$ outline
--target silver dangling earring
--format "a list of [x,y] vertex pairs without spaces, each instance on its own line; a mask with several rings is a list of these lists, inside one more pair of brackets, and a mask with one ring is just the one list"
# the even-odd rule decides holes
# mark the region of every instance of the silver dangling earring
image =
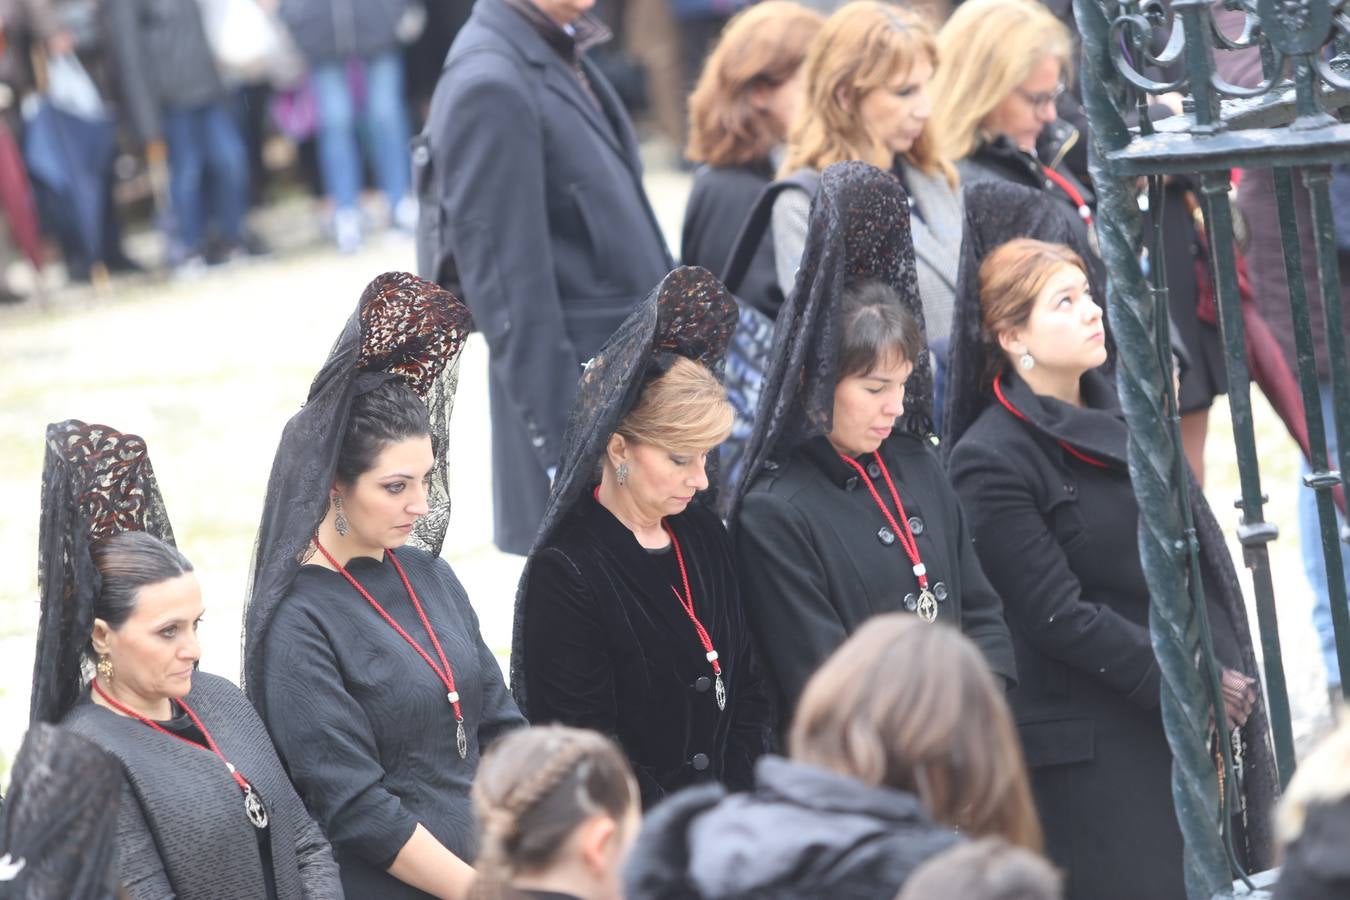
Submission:
[[1035,364],[1036,364],[1034,359],[1028,352],[1024,352],[1020,357],[1019,364],[1022,370],[1029,371],[1034,368]]
[[348,521],[343,511],[341,497],[335,494],[332,501],[335,512],[335,530],[339,536],[346,536],[349,531],[349,526]]
[[621,486],[625,484],[629,476],[629,469],[627,463],[625,462],[619,464],[616,468],[616,473],[617,483]]

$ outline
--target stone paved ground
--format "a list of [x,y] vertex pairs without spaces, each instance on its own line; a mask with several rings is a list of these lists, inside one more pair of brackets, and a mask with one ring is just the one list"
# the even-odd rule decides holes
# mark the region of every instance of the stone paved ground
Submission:
[[[76,290],[55,293],[48,307],[0,308],[0,777],[26,726],[37,604],[36,543],[43,428],[49,422],[73,416],[133,431],[147,439],[180,545],[194,562],[203,584],[208,613],[202,627],[203,667],[231,678],[238,677],[240,619],[248,564],[267,474],[280,428],[304,397],[308,384],[367,280],[384,270],[413,267],[412,247],[406,239],[376,238],[359,254],[342,257],[320,246],[307,205],[291,204],[259,216],[259,227],[288,252],[271,259],[218,271],[191,283],[144,281],[118,285],[109,297]],[[491,542],[485,346],[476,335],[466,348],[451,437],[455,506],[445,551],[478,609],[486,639],[504,660],[509,645],[511,606],[521,559],[497,553]],[[1308,599],[1298,562],[1293,506],[1297,472],[1292,447],[1264,407],[1258,415],[1272,517],[1283,529],[1275,550],[1282,591],[1280,612],[1299,734],[1305,737],[1320,727],[1325,705],[1321,666],[1307,616]],[[1217,408],[1210,450],[1211,498],[1226,526],[1235,523],[1236,468],[1227,441],[1227,411]],[[657,170],[647,180],[665,230],[675,247],[688,178]]]

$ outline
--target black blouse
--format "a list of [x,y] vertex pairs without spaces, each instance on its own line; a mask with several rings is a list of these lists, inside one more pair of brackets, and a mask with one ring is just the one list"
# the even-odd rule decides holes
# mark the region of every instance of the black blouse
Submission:
[[[505,686],[499,664],[480,636],[478,618],[447,562],[407,546],[395,551],[450,663],[461,702],[469,744],[467,760],[456,753],[455,720],[442,683],[429,666],[340,574],[314,564],[302,567],[287,598],[279,607],[264,646],[262,713],[297,790],[332,843],[347,896],[391,900],[429,896],[386,874],[388,869],[419,823],[456,855],[470,863],[476,854],[475,825],[469,791],[481,751],[505,730],[525,724]],[[435,653],[398,574],[389,562],[359,557],[348,563],[348,571],[423,648]]]
[[[914,610],[919,588],[912,564],[856,470],[844,463],[824,436],[804,443],[784,463],[767,466],[745,497],[736,526],[736,553],[751,623],[786,712],[794,707],[807,680],[831,653],[868,618],[882,612]],[[958,627],[982,649],[993,670],[1011,682],[1017,680],[1011,643],[1000,600],[981,570],[959,502],[933,450],[918,439],[896,431],[879,449],[897,488],[938,605],[938,618]],[[859,459],[894,516],[889,490],[870,453]]]
[[692,622],[672,590],[680,577],[672,554],[651,554],[589,492],[582,495],[548,545],[535,552],[525,598],[524,626],[524,667],[532,720],[591,728],[616,737],[635,768],[646,808],[679,787],[716,778],[736,790],[752,784],[754,761],[771,747],[775,729],[746,626],[727,533],[714,513],[698,504],[667,520],[679,541],[690,582],[695,611],[717,651],[728,696],[723,712],[715,705],[712,669]]

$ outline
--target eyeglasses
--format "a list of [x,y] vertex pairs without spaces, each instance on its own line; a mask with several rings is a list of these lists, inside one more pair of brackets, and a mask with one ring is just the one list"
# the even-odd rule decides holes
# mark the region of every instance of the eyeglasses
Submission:
[[1031,93],[1019,87],[1014,90],[1034,108],[1039,109],[1049,105],[1054,105],[1059,98],[1064,94],[1066,88],[1065,84],[1060,84],[1050,92]]

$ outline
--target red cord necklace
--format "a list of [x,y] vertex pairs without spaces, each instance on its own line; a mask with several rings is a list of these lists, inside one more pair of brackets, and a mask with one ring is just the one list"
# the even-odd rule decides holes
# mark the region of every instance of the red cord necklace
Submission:
[[184,700],[177,701],[206,740],[209,748],[203,748],[195,742],[163,727],[154,721],[119,702],[106,693],[96,679],[90,683],[92,688],[110,707],[124,715],[135,719],[155,730],[199,749],[208,749],[216,755],[225,766],[233,779],[244,793],[244,808],[249,821],[258,829],[267,828],[269,819],[268,814],[261,798],[251,785],[223,755],[207,728]]
[[446,697],[453,709],[456,720],[456,745],[460,759],[466,759],[468,750],[467,738],[459,694],[456,688],[451,667],[436,635],[405,573],[392,550],[385,551],[401,580],[419,618],[429,636],[440,662],[439,666],[421,645],[400,626],[393,618],[371,595],[322,545],[315,536],[314,545],[325,558],[361,595],[390,626],[419,654],[441,681],[447,692]]
[[1093,227],[1093,218],[1090,207],[1086,203],[1082,195],[1070,181],[1062,174],[1042,164],[1042,173],[1062,191],[1063,191],[1074,205],[1078,214],[1088,228]]
[[899,515],[898,522],[885,503],[863,466],[854,459],[844,454],[839,454],[842,460],[856,470],[910,560],[920,589],[915,610],[921,619],[930,623],[938,618],[938,598],[930,588],[926,568],[920,556],[915,538],[910,527],[908,517],[884,460],[879,452],[873,452],[873,457],[883,475]]
[[[1077,449],[1066,441],[1060,439],[1056,441],[1061,448],[1074,457],[1081,461],[1098,468],[1109,468],[1108,464],[1089,455]],[[992,388],[995,395],[1000,404],[1017,418],[1032,425],[1030,419],[1008,401],[1003,392],[998,377],[993,380]]]
[[[671,588],[682,608],[692,623],[714,673],[714,699],[720,711],[725,709],[727,696],[718,654],[706,629],[697,616],[695,611],[692,592],[679,542],[672,528],[663,518],[661,524],[671,540],[684,589],[684,594],[673,584]],[[593,490],[593,497],[599,502],[599,485]]]

